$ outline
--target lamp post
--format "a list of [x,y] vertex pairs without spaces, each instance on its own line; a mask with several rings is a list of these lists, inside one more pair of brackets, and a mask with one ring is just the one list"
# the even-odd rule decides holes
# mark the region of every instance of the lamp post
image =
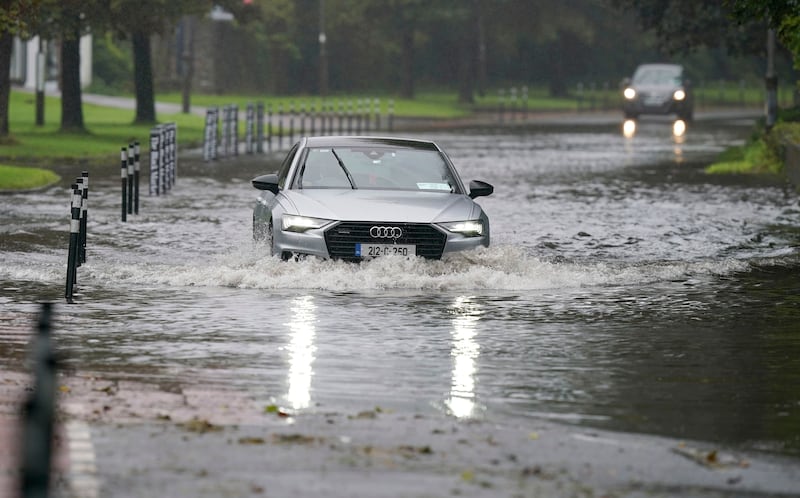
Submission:
[[324,0],[320,0],[319,15],[319,39],[320,53],[319,72],[319,88],[320,96],[323,97],[327,96],[328,92],[328,72],[326,48],[326,40],[327,42],[325,31]]

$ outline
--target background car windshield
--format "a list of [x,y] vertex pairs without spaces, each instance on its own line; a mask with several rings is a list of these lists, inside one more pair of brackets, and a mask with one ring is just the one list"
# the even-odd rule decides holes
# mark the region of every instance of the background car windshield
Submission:
[[680,84],[681,78],[680,71],[673,68],[646,68],[637,72],[633,79],[633,84]]
[[[457,191],[457,185],[447,164],[441,155],[436,151],[402,148],[366,147],[342,146],[344,147],[309,148],[295,186],[301,188],[337,188],[423,190],[450,193]],[[347,176],[348,172],[352,178],[353,186]]]

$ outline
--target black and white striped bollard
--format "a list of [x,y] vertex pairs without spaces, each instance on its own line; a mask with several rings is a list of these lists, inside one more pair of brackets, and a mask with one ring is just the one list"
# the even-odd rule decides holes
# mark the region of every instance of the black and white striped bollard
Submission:
[[80,255],[79,259],[82,263],[86,263],[87,232],[88,222],[88,201],[89,179],[89,175],[88,171],[82,171],[82,211],[80,219]]
[[127,180],[128,176],[127,171],[128,168],[127,163],[127,148],[122,146],[120,158],[121,170],[121,190],[122,194],[121,199],[121,221],[126,222],[127,220]]
[[137,140],[134,143],[134,214],[137,215],[139,214],[139,207],[140,185],[140,144]]
[[133,207],[134,167],[134,150],[133,145],[131,142],[128,146],[127,159],[127,193],[128,197],[127,202],[127,214],[133,214]]
[[76,271],[78,256],[78,250],[80,230],[81,201],[82,195],[77,184],[72,184],[71,209],[70,231],[66,282],[65,297],[68,303],[73,303],[73,297],[74,287],[76,284]]

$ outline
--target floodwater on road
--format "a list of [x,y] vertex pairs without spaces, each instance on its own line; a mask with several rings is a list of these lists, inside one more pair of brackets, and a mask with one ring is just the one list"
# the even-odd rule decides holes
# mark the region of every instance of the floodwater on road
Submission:
[[[540,419],[620,431],[708,441],[745,449],[800,455],[800,211],[797,195],[776,180],[706,176],[701,170],[727,145],[740,142],[751,132],[751,122],[697,121],[680,141],[673,138],[668,122],[643,121],[633,138],[623,137],[618,124],[422,134],[437,141],[450,155],[465,181],[479,178],[495,185],[495,194],[478,200],[491,217],[492,247],[435,261],[384,258],[359,264],[312,260],[280,262],[251,241],[251,214],[256,195],[248,180],[277,168],[281,155],[204,163],[191,153],[180,159],[178,184],[167,196],[142,198],[141,214],[119,222],[117,170],[92,172],[87,263],[79,269],[77,304],[57,306],[55,338],[69,370],[154,383],[224,387],[297,412],[380,409],[522,423]],[[10,331],[30,326],[40,300],[63,302],[69,210],[66,184],[38,192],[0,196],[0,228],[0,367],[21,370],[27,344]]]

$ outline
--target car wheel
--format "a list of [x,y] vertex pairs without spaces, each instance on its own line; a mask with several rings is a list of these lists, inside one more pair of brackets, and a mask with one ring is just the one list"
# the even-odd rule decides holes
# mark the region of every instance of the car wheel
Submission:
[[638,118],[638,114],[637,114],[633,112],[625,112],[624,115],[625,115],[625,119],[630,120],[635,120]]

